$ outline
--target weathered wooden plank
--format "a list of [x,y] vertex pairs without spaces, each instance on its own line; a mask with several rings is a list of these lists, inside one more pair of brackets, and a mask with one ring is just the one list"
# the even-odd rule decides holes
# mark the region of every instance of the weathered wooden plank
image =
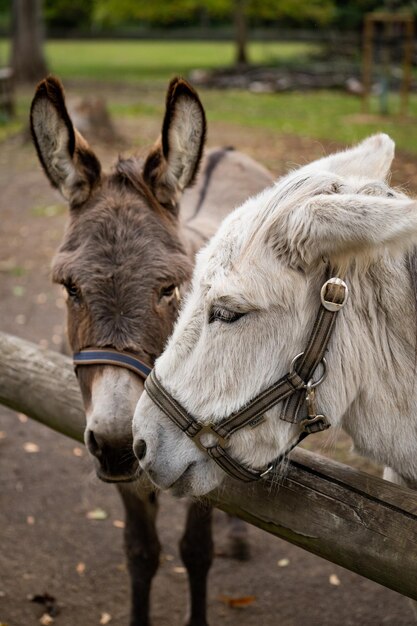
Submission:
[[[274,535],[285,539],[311,552],[369,578],[417,600],[417,496],[415,491],[396,485],[300,449],[293,453],[284,475],[269,482],[249,486],[227,479],[221,489],[207,497],[214,505],[253,524]],[[69,358],[42,349],[21,339],[0,333],[0,403],[22,412],[52,428],[81,441],[84,421],[78,387]]]
[[0,403],[10,408],[23,413],[53,429],[79,441],[83,441],[84,415],[79,389],[70,360],[62,354],[41,349],[32,343],[5,333],[0,333]]
[[[317,455],[300,450],[293,453],[285,478],[276,485],[258,485],[247,487],[231,481],[210,499],[216,506],[298,546],[411,597],[417,600],[417,529],[416,496],[415,492],[353,470],[347,472],[343,466],[325,459],[318,460]],[[378,486],[384,487],[378,496]],[[372,485],[369,493],[365,488]]]

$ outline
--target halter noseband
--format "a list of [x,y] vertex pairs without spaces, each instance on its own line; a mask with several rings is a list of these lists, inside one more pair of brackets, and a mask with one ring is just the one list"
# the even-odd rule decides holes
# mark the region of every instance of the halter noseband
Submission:
[[[145,381],[152,369],[138,358],[134,355],[126,351],[120,351],[110,348],[93,348],[81,349],[79,352],[73,354],[73,362],[75,369],[80,366],[87,365],[110,365],[122,367],[131,370]],[[179,286],[175,286],[174,294],[178,304],[181,298]]]
[[114,349],[89,348],[79,351],[73,355],[73,362],[75,367],[87,365],[112,365],[126,368],[132,371],[145,380],[151,371],[150,367],[144,363],[133,354],[126,352],[120,352]]
[[[145,388],[150,398],[172,422],[194,441],[196,445],[219,465],[229,475],[244,482],[256,481],[266,477],[294,447],[310,434],[327,429],[330,425],[325,416],[316,412],[315,388],[323,382],[327,373],[327,364],[324,357],[334,326],[338,312],[344,307],[348,296],[347,284],[340,278],[332,278],[325,282],[321,290],[321,305],[305,350],[294,358],[290,367],[290,371],[275,383],[263,391],[242,408],[217,424],[202,425],[191,415],[171,396],[158,379],[153,369],[145,382]],[[300,434],[294,443],[282,454],[261,470],[252,469],[235,460],[226,450],[231,436],[246,426],[254,428],[265,420],[264,413],[280,402],[284,402],[280,419],[293,423],[298,423],[300,427]],[[205,446],[201,438],[207,435],[216,437],[216,444]],[[312,377],[320,363],[324,368],[322,376],[315,382]],[[307,405],[307,415],[301,415],[301,408]]]

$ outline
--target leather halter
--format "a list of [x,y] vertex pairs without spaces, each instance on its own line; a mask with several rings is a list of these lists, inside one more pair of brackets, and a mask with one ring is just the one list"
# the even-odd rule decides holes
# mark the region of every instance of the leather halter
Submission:
[[73,362],[75,367],[87,365],[112,365],[122,367],[132,371],[145,380],[151,371],[150,367],[144,363],[133,354],[126,352],[120,352],[114,349],[87,348],[89,349],[84,349],[73,355]]
[[[92,348],[87,348],[73,354],[73,361],[75,368],[84,365],[110,365],[122,367],[131,370],[145,381],[152,369],[133,354],[126,351],[121,351],[111,348]],[[179,287],[174,288],[174,295],[178,303],[181,299]]]
[[[344,306],[347,300],[348,290],[346,283],[341,278],[330,278],[321,288],[321,305],[305,350],[293,359],[289,372],[272,385],[260,393],[242,408],[223,420],[218,424],[201,424],[180,405],[169,393],[158,379],[154,369],[145,381],[145,389],[152,400],[166,416],[229,475],[244,482],[256,481],[266,477],[294,447],[310,434],[327,429],[330,425],[325,416],[316,412],[315,399],[315,388],[323,382],[327,372],[327,364],[324,357],[338,313]],[[300,434],[294,443],[285,451],[264,468],[257,470],[247,467],[233,458],[226,450],[231,436],[246,426],[254,428],[264,421],[266,412],[281,401],[284,407],[279,418],[300,425]],[[319,364],[323,365],[324,371],[319,380],[314,381],[312,377]],[[201,438],[209,435],[216,438],[216,444],[204,445]],[[307,406],[307,416],[299,414],[305,402]]]

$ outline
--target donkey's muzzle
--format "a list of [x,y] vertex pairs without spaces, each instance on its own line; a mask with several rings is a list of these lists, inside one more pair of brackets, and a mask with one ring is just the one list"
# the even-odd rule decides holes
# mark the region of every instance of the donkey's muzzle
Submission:
[[136,480],[138,476],[138,462],[133,451],[131,439],[126,439],[117,443],[108,441],[102,436],[88,429],[85,434],[85,439],[86,445],[89,451],[96,459],[98,464],[97,471],[98,477],[105,482],[124,482]]

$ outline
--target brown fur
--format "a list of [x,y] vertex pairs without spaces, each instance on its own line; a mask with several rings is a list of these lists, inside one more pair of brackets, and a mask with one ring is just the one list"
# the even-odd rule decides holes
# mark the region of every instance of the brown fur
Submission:
[[[200,186],[185,192],[181,201],[182,224],[179,219],[179,195],[194,181],[200,162],[206,131],[204,111],[196,93],[184,80],[174,78],[168,90],[166,111],[161,138],[144,161],[134,158],[119,160],[110,174],[102,176],[97,158],[79,134],[73,131],[59,81],[49,78],[39,86],[32,105],[32,132],[41,163],[53,185],[61,189],[70,202],[70,220],[63,241],[53,261],[53,280],[66,286],[68,293],[68,331],[71,348],[75,352],[87,347],[110,347],[135,353],[150,366],[162,351],[177,314],[178,301],[170,286],[183,287],[190,280],[195,252],[214,231],[221,220],[233,207],[271,182],[268,172],[246,156],[231,152],[221,159],[222,167],[208,167],[213,161],[213,153],[208,157]],[[156,504],[119,482],[118,487],[125,506],[126,516],[125,541],[132,586],[131,626],[147,626],[151,580],[158,566],[160,548],[155,527]],[[193,502],[189,509],[185,533],[181,542],[181,555],[189,573],[191,596],[190,626],[206,626],[206,584],[213,553],[211,534],[211,512]],[[101,440],[99,476],[129,475],[134,461],[129,422],[117,445]],[[101,366],[79,367],[77,373],[86,409],[90,409],[93,385],[104,371]],[[92,454],[99,444],[93,431],[86,429],[87,444]],[[170,141],[171,134],[186,133],[181,142]],[[187,145],[186,150],[178,149],[178,143]]]
[[65,173],[54,163],[50,160],[50,154],[57,147],[53,143],[57,140],[53,133],[47,135],[40,133],[37,127],[39,119],[51,117],[52,123],[59,121],[61,128],[65,128],[66,140],[63,150],[73,162],[78,175],[72,181],[69,200],[74,207],[84,202],[88,197],[92,189],[99,183],[101,170],[100,163],[80,133],[74,129],[66,108],[63,88],[59,79],[54,76],[50,76],[38,84],[31,106],[30,115],[30,124],[32,137],[39,159],[46,174],[53,186],[62,189],[64,185]]
[[[177,303],[175,297],[168,301],[160,296],[160,290],[172,284],[180,286],[189,280],[192,268],[175,219],[158,204],[139,172],[135,173],[133,160],[118,162],[113,174],[103,180],[99,191],[80,211],[72,212],[65,238],[53,262],[53,278],[57,283],[76,285],[80,297],[68,299],[69,340],[74,352],[89,346],[100,347],[111,346],[118,350],[128,350],[137,354],[151,365],[161,351],[177,314]],[[80,373],[81,377],[88,368],[83,368]]]

